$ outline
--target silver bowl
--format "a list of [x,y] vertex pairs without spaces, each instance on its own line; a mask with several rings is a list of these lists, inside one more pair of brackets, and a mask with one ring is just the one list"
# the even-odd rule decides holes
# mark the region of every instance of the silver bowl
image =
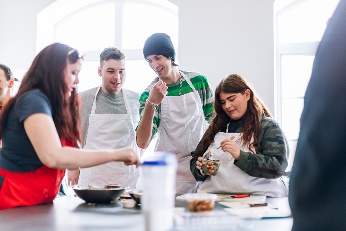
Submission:
[[87,187],[83,187],[75,186],[77,187],[73,187],[73,189],[76,195],[83,200],[88,203],[109,203],[113,202],[119,198],[124,191],[125,190],[123,187],[115,188],[101,188]]

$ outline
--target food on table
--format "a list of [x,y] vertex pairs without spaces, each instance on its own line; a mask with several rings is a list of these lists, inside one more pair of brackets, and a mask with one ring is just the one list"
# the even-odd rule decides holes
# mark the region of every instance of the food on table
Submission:
[[192,212],[196,212],[209,211],[213,210],[217,196],[216,194],[196,193],[189,193],[185,195],[188,205],[189,211]]
[[121,185],[113,184],[109,184],[111,185],[107,185],[106,188],[122,188],[122,186]]
[[213,210],[215,201],[214,203],[212,200],[193,200],[189,202],[188,201],[188,205],[189,211],[194,212],[205,211],[209,211]]

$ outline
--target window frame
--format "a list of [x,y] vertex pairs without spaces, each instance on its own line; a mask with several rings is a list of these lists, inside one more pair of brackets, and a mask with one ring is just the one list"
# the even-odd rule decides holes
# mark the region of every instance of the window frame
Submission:
[[[115,22],[114,35],[114,44],[110,45],[118,48],[125,54],[127,62],[136,61],[145,62],[143,55],[142,47],[133,49],[123,48],[123,37],[124,33],[123,29],[124,23],[124,8],[125,4],[136,4],[143,5],[155,8],[156,10],[163,11],[166,13],[173,14],[177,19],[175,22],[177,27],[173,29],[174,34],[170,35],[177,51],[178,47],[178,42],[173,38],[178,38],[178,30],[179,24],[178,11],[178,7],[174,4],[167,0],[89,0],[75,0],[71,2],[70,0],[57,0],[57,1],[48,6],[37,15],[37,27],[36,54],[45,47],[53,42],[57,42],[55,39],[55,26],[64,20],[73,17],[90,8],[104,4],[113,4],[115,9],[114,17]],[[85,50],[79,49],[80,52],[84,54],[85,65],[88,62],[99,62],[99,56],[103,49],[87,49]],[[125,88],[136,91],[140,91],[137,89],[132,89],[130,82],[126,81],[125,84]],[[80,88],[81,91],[85,90],[85,85],[81,83]],[[154,71],[151,80],[154,79]],[[148,65],[148,72],[151,71]],[[84,73],[82,69],[81,77]]]
[[[301,4],[308,1],[314,1],[312,0],[276,0],[274,6],[276,8],[274,11],[274,35],[275,57],[274,62],[275,84],[274,82],[275,90],[274,95],[276,96],[274,104],[275,106],[275,117],[280,124],[284,124],[283,117],[283,100],[288,99],[301,99],[305,97],[294,97],[284,98],[282,94],[283,90],[282,87],[282,71],[281,69],[282,65],[281,61],[283,56],[289,55],[304,56],[315,56],[320,41],[316,41],[296,43],[281,43],[278,41],[279,33],[279,27],[278,23],[280,16],[290,11]],[[288,139],[288,141],[291,145],[290,146],[290,154],[289,161],[288,170],[290,170],[292,166],[299,134],[297,134],[297,138]]]

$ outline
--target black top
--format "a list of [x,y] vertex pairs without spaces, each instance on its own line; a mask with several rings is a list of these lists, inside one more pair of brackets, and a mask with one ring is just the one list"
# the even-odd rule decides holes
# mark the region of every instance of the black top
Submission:
[[292,213],[294,219],[292,231],[346,230],[346,151],[345,147],[346,135],[346,16],[346,0],[341,0],[334,14],[329,22],[316,54],[311,77],[304,99],[304,108],[301,118],[301,125],[295,158],[291,174],[289,199]]
[[38,90],[33,90],[26,93],[15,102],[10,110],[7,122],[4,126],[2,140],[2,148],[0,152],[0,168],[10,171],[17,172],[26,172],[35,170],[42,166],[43,166],[36,153],[24,129],[24,120],[30,116],[37,113],[43,113],[52,117],[52,112],[50,103],[45,94]]

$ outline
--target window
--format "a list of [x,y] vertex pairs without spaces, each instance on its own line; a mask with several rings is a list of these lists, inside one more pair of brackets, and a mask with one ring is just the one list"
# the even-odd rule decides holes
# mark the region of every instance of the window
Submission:
[[99,65],[99,55],[104,48],[112,46],[119,48],[126,55],[126,79],[124,87],[141,93],[144,89],[154,79],[155,74],[144,59],[142,49],[145,41],[147,37],[156,32],[163,32],[170,35],[177,50],[178,44],[178,8],[167,0],[76,0],[72,2],[67,0],[58,0],[39,13],[38,18],[37,52],[49,44],[55,42],[61,42],[77,49],[86,56],[79,77],[79,91],[83,91],[101,84],[101,79],[96,72]]
[[290,151],[290,156],[288,170],[292,165],[298,138],[300,125],[299,122],[301,113],[303,109],[304,94],[310,78],[315,54],[316,50],[324,32],[329,19],[333,13],[339,0],[275,0],[276,56],[276,86],[278,99],[276,103],[276,117],[280,123],[288,139]]
[[[38,14],[37,37],[37,53],[46,46],[54,42],[61,42],[77,49],[85,55],[82,69],[79,75],[79,92],[101,85],[101,79],[98,75],[99,55],[104,48],[112,46],[121,50],[126,55],[126,80],[123,87],[132,90],[141,93],[151,82],[156,76],[144,59],[142,51],[146,38],[156,32],[163,32],[169,34],[177,51],[178,49],[178,8],[168,0],[76,0],[72,1],[66,0],[57,0]],[[153,140],[147,149],[146,154],[151,153],[157,140]]]

